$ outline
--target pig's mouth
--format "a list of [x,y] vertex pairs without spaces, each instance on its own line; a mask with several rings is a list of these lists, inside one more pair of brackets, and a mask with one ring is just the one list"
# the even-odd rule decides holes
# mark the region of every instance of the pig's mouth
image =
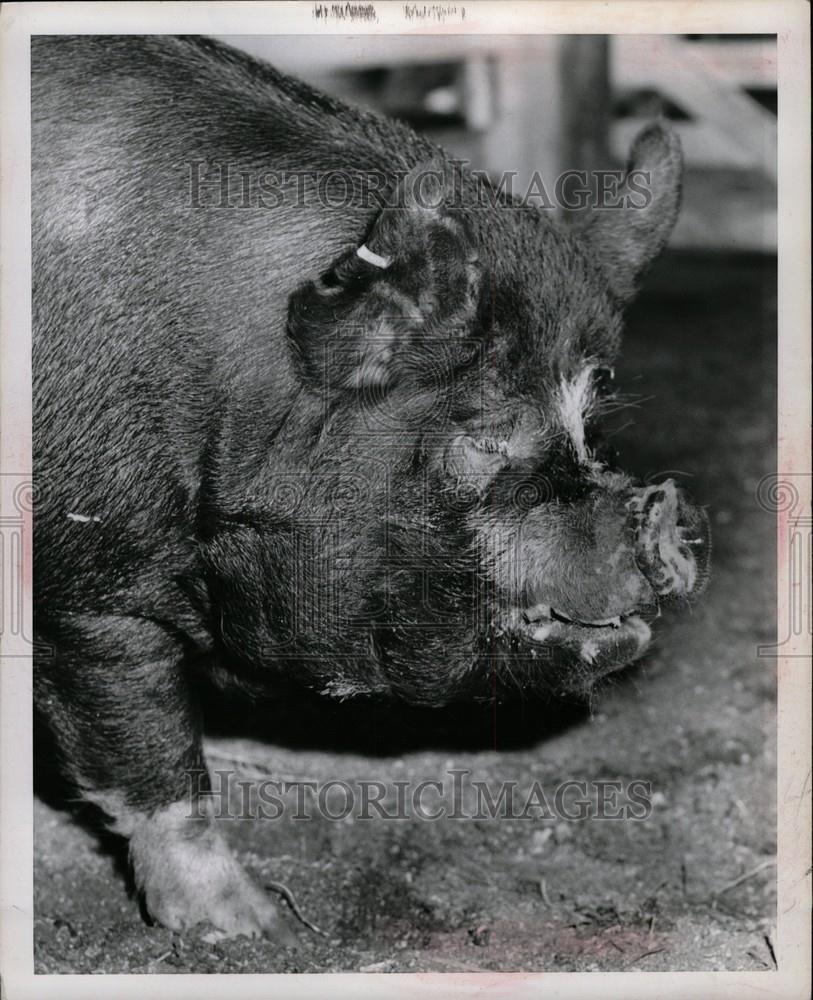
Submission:
[[[535,661],[544,668],[544,661],[563,661],[573,669],[573,686],[584,686],[585,677],[594,679],[617,670],[641,656],[648,647],[652,636],[648,622],[659,615],[661,604],[693,597],[702,591],[708,576],[709,531],[706,513],[692,505],[670,480],[661,484],[636,490],[628,503],[632,564],[627,571],[629,579],[618,577],[618,591],[637,591],[636,606],[610,617],[593,618],[566,612],[548,603],[531,603],[510,608],[497,632],[506,638],[515,656]],[[571,686],[566,677],[560,685],[564,690]],[[637,587],[621,585],[636,579]],[[609,608],[614,604],[608,599],[605,605]]]
[[531,608],[515,609],[510,613],[507,631],[535,645],[587,643],[586,650],[580,647],[579,652],[582,658],[590,661],[595,658],[592,654],[594,644],[597,652],[601,644],[614,648],[628,645],[630,640],[635,639],[636,652],[643,652],[651,636],[649,626],[635,610],[606,619],[596,620],[582,620],[571,617],[551,606],[539,604]]
[[521,612],[523,624],[544,628],[548,623],[555,622],[595,629],[610,628],[617,629],[622,627],[623,621],[633,615],[634,611],[603,620],[584,620],[571,617],[550,606],[541,604]]
[[539,671],[561,694],[588,689],[595,680],[618,670],[640,657],[648,647],[651,637],[650,627],[641,615],[634,611],[607,619],[591,620],[576,619],[548,605],[537,605],[529,608],[515,608],[510,611],[500,631],[512,652],[513,662],[518,658],[526,663],[530,671],[529,679]]

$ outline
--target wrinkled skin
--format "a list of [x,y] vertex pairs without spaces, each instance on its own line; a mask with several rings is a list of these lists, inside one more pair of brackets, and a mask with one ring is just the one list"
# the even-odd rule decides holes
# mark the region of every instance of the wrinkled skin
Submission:
[[[384,209],[364,244],[390,266],[378,268],[352,252],[291,297],[287,329],[302,381],[318,395],[319,415],[313,415],[314,396],[301,396],[287,420],[312,437],[283,445],[297,455],[308,450],[309,481],[299,478],[295,500],[285,493],[287,507],[268,506],[319,554],[296,589],[257,589],[247,622],[242,585],[234,603],[225,590],[224,637],[235,653],[256,664],[281,656],[293,670],[298,658],[316,656],[306,667],[317,689],[345,695],[381,690],[429,705],[490,693],[491,678],[522,690],[588,691],[595,679],[641,655],[649,640],[647,617],[663,600],[697,593],[706,578],[708,547],[707,517],[670,481],[645,489],[603,463],[593,441],[619,337],[619,295],[591,250],[589,228],[580,242],[522,209],[450,208],[456,180],[448,170],[433,191],[437,209]],[[276,565],[255,512],[237,515],[239,544],[222,536],[207,551],[218,580],[249,575],[258,557]],[[671,163],[675,140],[655,128],[640,141],[643,153]],[[279,466],[269,463],[254,495],[273,498],[280,485]],[[275,622],[293,619],[292,596],[305,612],[299,628],[280,641]],[[302,571],[301,555],[290,553],[285,578]],[[243,554],[237,570],[229,563],[238,547]],[[522,280],[531,260],[535,273]]]
[[[650,196],[643,207],[597,212],[575,232],[557,228],[544,213],[502,199],[405,127],[347,107],[206,39],[63,39],[35,41],[33,52],[35,604],[37,634],[56,651],[36,665],[36,697],[72,779],[130,841],[137,881],[154,918],[177,928],[208,920],[228,933],[278,933],[278,923],[204,822],[186,825],[190,773],[205,777],[190,665],[212,660],[217,679],[269,691],[285,676],[338,699],[377,692],[428,705],[513,691],[587,693],[597,679],[642,655],[660,603],[699,594],[708,574],[708,519],[673,481],[644,487],[603,463],[597,428],[619,346],[621,311],[668,237],[678,210],[681,168],[678,141],[657,125],[643,132],[631,153],[631,169],[646,173]],[[307,180],[299,202],[218,210],[212,163],[254,176],[269,170],[344,170],[355,184],[375,174],[376,197],[327,206]],[[191,876],[208,866],[217,875],[207,896]]]

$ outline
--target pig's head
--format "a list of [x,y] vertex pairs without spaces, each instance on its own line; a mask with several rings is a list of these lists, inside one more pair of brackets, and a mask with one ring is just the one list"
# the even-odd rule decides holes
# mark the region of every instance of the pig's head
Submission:
[[[604,463],[597,432],[619,344],[621,310],[670,234],[679,206],[681,159],[678,141],[656,125],[642,133],[632,151],[630,168],[649,176],[648,194],[626,208],[598,211],[576,231],[557,228],[537,210],[508,203],[466,203],[475,183],[443,166],[438,173],[423,171],[419,196],[404,185],[400,206],[382,209],[363,244],[295,294],[289,306],[289,338],[301,390],[280,439],[281,452],[298,460],[269,467],[265,501],[277,540],[263,548],[263,573],[274,578],[247,611],[264,622],[261,657],[272,655],[296,666],[314,687],[339,696],[386,689],[417,703],[439,704],[460,696],[487,697],[502,689],[588,692],[596,680],[640,656],[650,641],[650,624],[662,603],[690,598],[701,590],[708,574],[709,536],[707,517],[672,480],[645,486]],[[234,647],[246,644],[246,611],[231,629]]]

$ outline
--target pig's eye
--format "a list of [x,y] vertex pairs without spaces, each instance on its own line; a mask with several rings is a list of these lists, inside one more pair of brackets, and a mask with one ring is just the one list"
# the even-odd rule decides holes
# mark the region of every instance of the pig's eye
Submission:
[[603,441],[596,446],[594,453],[594,460],[601,464],[612,468],[617,467],[619,458],[619,452],[616,447]]
[[614,369],[610,366],[599,366],[594,369],[593,376],[594,388],[600,396],[610,392],[615,375]]
[[443,462],[447,474],[457,477],[473,476],[483,483],[510,463],[507,440],[484,437],[478,437],[462,434],[455,437],[446,447]]

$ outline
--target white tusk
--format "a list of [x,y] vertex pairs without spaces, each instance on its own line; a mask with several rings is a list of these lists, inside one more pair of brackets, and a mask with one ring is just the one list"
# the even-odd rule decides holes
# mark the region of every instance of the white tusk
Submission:
[[369,250],[365,245],[361,245],[356,252],[357,256],[368,263],[380,269],[387,269],[391,263],[391,259],[377,254]]

